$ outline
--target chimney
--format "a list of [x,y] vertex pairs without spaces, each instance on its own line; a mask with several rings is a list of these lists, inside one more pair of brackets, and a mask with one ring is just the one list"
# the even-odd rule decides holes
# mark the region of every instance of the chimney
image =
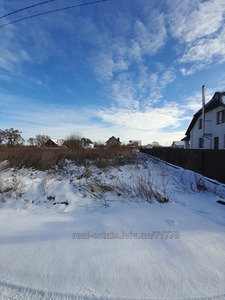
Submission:
[[202,89],[202,133],[204,139],[205,131],[205,87],[203,84]]

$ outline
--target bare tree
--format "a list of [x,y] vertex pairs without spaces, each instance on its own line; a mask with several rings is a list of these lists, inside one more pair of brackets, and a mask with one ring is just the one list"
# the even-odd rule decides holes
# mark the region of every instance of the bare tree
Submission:
[[81,147],[81,134],[79,133],[74,133],[72,134],[66,138],[65,142],[63,143],[69,148],[77,149]]
[[5,142],[8,147],[18,146],[19,145],[23,144],[24,141],[21,135],[22,132],[16,129],[12,128],[8,129],[7,128],[4,132],[5,136]]
[[30,146],[35,146],[35,138],[31,137],[26,141],[28,142]]
[[5,138],[5,132],[4,131],[0,129],[0,146],[2,144]]
[[43,147],[45,144],[50,138],[48,135],[43,135],[39,134],[35,136],[35,145],[39,147]]
[[94,147],[97,148],[104,148],[105,147],[104,143],[100,140],[95,142],[94,143]]

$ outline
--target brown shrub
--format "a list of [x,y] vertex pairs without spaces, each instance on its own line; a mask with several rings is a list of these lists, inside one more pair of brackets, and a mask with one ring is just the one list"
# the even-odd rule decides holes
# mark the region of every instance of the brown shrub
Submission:
[[102,168],[109,166],[115,166],[123,164],[129,163],[131,151],[128,147],[121,147],[117,149],[78,149],[80,150],[65,148],[39,148],[24,146],[25,147],[0,147],[0,161],[8,161],[9,167],[18,168],[26,167],[27,168],[33,168],[39,170],[48,170],[52,168],[56,165],[60,166],[64,165],[66,159],[74,161],[77,165],[85,165],[88,161],[92,161],[97,167]]

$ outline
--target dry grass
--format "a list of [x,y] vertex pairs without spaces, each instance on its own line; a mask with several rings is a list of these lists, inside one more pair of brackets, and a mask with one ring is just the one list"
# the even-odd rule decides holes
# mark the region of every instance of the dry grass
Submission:
[[89,196],[95,200],[100,199],[104,201],[104,206],[107,206],[107,193],[113,193],[120,197],[122,202],[136,202],[144,200],[150,203],[156,201],[160,203],[165,203],[169,202],[169,197],[167,197],[165,181],[160,182],[156,182],[156,186],[154,183],[153,177],[149,168],[145,173],[141,169],[139,173],[136,168],[138,166],[134,166],[131,169],[130,175],[127,179],[119,176],[115,176],[110,183],[108,183],[95,176],[91,177],[77,185],[81,194],[85,197]]
[[77,165],[85,165],[86,163],[91,161],[94,164],[99,168],[104,168],[112,166],[116,166],[125,164],[130,163],[135,159],[131,154],[131,150],[126,147],[122,147],[106,149],[77,149],[43,148],[21,147],[0,147],[0,161],[8,161],[9,167],[16,168],[33,168],[39,170],[47,170],[52,169],[55,165],[63,166],[66,159],[74,161]]
[[[4,147],[0,148],[0,201],[6,201],[7,198],[13,198],[17,199],[23,197],[25,186],[22,168],[32,168],[37,170],[48,171],[42,182],[42,196],[46,199],[55,201],[55,195],[48,192],[48,187],[51,183],[52,178],[64,175],[77,187],[81,194],[85,197],[89,196],[96,200],[100,200],[101,205],[108,207],[108,193],[120,196],[121,201],[126,201],[130,202],[143,200],[151,203],[155,201],[162,203],[168,202],[169,198],[166,195],[166,188],[167,184],[166,171],[162,166],[155,180],[155,174],[148,166],[145,160],[132,153],[130,149],[125,147],[106,149],[73,149],[18,147],[13,147],[9,148]],[[105,172],[112,167],[117,167],[115,176],[113,172],[110,183],[105,182]],[[128,165],[132,165],[128,178],[119,175],[123,168],[118,168],[119,166]],[[9,168],[14,168],[9,171],[12,173],[10,182],[4,181],[4,176],[1,176]],[[66,160],[69,160],[83,167],[74,169],[74,163],[66,163]],[[91,167],[96,166],[99,170]]]

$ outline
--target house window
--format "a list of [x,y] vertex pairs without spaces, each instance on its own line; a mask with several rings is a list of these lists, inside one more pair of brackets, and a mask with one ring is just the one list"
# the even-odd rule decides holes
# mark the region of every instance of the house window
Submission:
[[217,124],[220,124],[225,122],[225,108],[224,110],[217,112]]
[[204,148],[204,138],[199,138],[199,148]]
[[202,129],[202,119],[199,119],[199,129]]

